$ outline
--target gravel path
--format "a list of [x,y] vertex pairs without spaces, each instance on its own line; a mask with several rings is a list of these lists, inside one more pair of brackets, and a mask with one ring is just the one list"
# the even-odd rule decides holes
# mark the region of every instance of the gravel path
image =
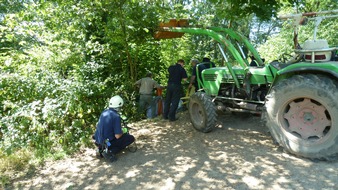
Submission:
[[73,157],[49,163],[44,167],[36,171],[34,175],[19,180],[14,183],[11,189],[91,189],[137,190],[152,189],[156,190],[197,189],[238,189],[242,190],[251,189],[295,189],[299,190],[338,189],[338,162],[315,162],[288,154],[274,144],[266,128],[261,122],[260,118],[255,116],[244,118],[239,115],[226,114],[219,117],[219,126],[209,133],[202,133],[194,130],[189,120],[188,112],[182,112],[178,121],[170,122],[157,118],[129,125],[135,129],[131,133],[137,137],[138,150],[134,153],[126,151],[118,155],[118,161],[110,164],[102,159],[95,158],[95,151],[91,149],[84,149]]

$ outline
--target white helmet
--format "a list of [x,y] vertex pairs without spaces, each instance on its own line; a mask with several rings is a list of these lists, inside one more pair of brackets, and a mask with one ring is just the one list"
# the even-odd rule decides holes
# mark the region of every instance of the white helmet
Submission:
[[109,108],[119,108],[123,106],[124,102],[122,98],[118,95],[114,96],[110,99],[109,104]]

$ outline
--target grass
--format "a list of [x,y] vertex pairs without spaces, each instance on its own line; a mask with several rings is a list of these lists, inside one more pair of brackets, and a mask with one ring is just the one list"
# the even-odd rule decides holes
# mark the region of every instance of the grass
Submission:
[[39,151],[28,149],[21,149],[10,155],[6,155],[5,153],[0,151],[0,189],[4,189],[11,186],[12,182],[13,181],[22,177],[32,174],[38,167],[42,166],[47,159],[56,160],[62,159],[68,154],[63,151],[57,152],[54,154],[50,153],[50,151]]
[[24,150],[18,150],[15,154],[12,154],[8,156],[2,152],[0,152],[0,171],[1,187],[3,188],[8,185],[10,184],[11,179],[21,175],[27,171],[30,166],[30,161],[34,158],[34,154],[31,151],[22,149]]

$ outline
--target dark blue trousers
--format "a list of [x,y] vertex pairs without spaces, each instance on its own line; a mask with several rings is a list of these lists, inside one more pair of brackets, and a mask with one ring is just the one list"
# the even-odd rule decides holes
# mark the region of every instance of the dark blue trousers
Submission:
[[135,140],[134,136],[133,136],[129,134],[123,134],[119,139],[115,139],[110,141],[111,145],[107,148],[114,154],[116,154],[127,147],[128,145],[132,144]]
[[170,120],[175,120],[175,116],[178,106],[181,96],[181,85],[173,84],[168,84],[167,89],[166,97],[165,101],[163,117],[166,119],[168,118]]

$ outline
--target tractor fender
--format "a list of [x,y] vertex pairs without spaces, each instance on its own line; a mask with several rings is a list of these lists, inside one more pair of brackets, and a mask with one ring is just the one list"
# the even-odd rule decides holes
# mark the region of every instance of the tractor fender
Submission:
[[298,67],[296,63],[278,71],[270,88],[269,91],[270,92],[272,86],[276,85],[279,81],[283,79],[288,78],[296,74],[302,74],[306,73],[319,74],[327,76],[334,79],[334,80],[338,81],[338,65],[330,63],[324,64],[312,64],[311,66],[303,64],[300,64]]

